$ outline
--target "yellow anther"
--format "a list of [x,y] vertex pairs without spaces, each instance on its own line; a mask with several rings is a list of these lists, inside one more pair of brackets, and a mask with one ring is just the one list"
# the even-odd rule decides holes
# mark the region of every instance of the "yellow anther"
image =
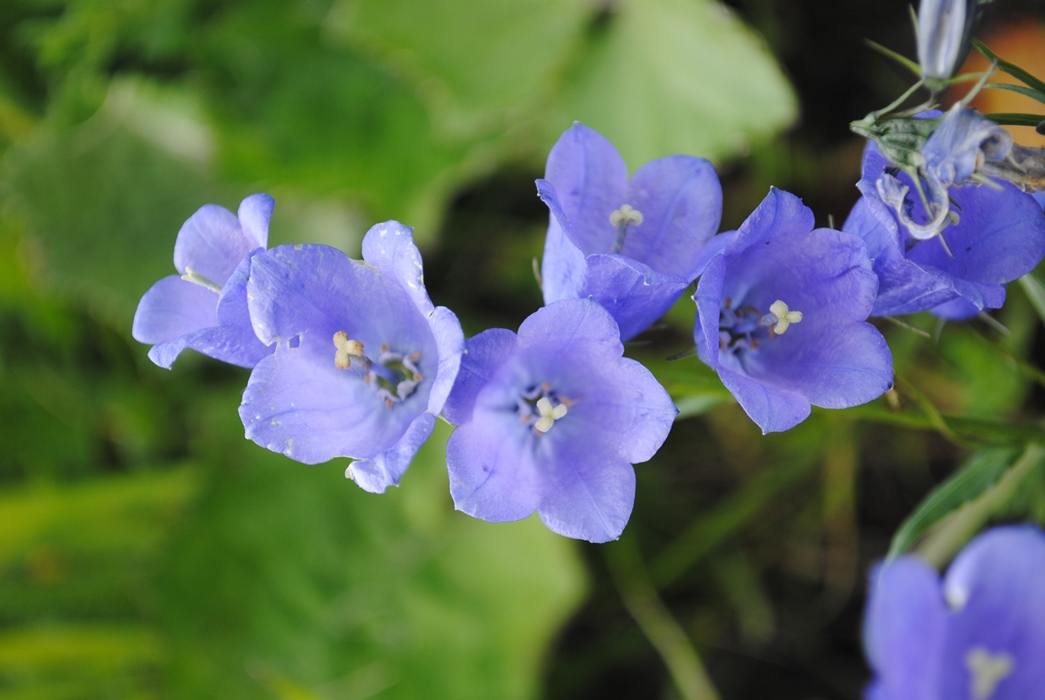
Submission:
[[349,339],[345,331],[339,331],[333,335],[333,343],[337,350],[335,355],[334,362],[335,366],[340,369],[346,369],[351,367],[352,363],[351,358],[353,357],[360,358],[364,356],[364,346],[360,341]]
[[773,327],[774,334],[779,335],[783,334],[789,327],[792,324],[801,322],[803,318],[802,312],[790,310],[787,304],[781,300],[777,300],[770,305],[770,313],[778,319]]

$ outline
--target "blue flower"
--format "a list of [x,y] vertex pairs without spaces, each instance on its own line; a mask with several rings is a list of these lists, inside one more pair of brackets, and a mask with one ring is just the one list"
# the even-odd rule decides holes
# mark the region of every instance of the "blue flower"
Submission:
[[922,153],[925,159],[924,171],[946,187],[968,181],[988,160],[995,161],[1004,160],[1013,148],[1013,137],[1007,130],[973,110],[957,103],[949,110],[923,146]]
[[183,349],[190,348],[218,360],[249,368],[271,352],[255,335],[248,317],[245,288],[250,257],[265,248],[274,200],[266,194],[254,194],[241,201],[237,217],[225,208],[212,204],[204,205],[183,224],[177,236],[174,252],[174,266],[180,274],[164,278],[147,291],[139,303],[133,322],[132,335],[137,341],[154,345],[149,352],[150,359],[159,366],[169,368]]
[[786,431],[808,417],[812,405],[840,409],[860,404],[882,395],[892,384],[891,355],[882,335],[866,321],[874,300],[878,283],[859,237],[830,229],[813,229],[813,213],[792,194],[774,188],[738,231],[720,234],[709,247],[710,259],[698,283],[695,298],[697,306],[696,340],[699,357],[719,374],[721,380],[763,432]]
[[648,461],[665,441],[677,411],[663,387],[643,365],[624,357],[616,323],[596,301],[586,299],[558,301],[537,311],[522,323],[517,334],[505,329],[490,329],[468,340],[459,376],[443,413],[457,427],[450,437],[446,452],[451,492],[456,508],[479,519],[496,522],[519,520],[537,512],[550,529],[565,536],[602,543],[619,537],[631,514],[635,488],[634,463]]
[[593,130],[577,123],[562,135],[549,154],[545,178],[537,180],[538,194],[551,211],[542,267],[543,294],[546,305],[561,299],[593,297],[617,320],[622,339],[629,340],[660,318],[697,276],[700,249],[717,232],[721,214],[721,188],[713,167],[704,159],[678,155],[655,160],[640,168],[629,181],[625,163],[611,143]]
[[1022,700],[1041,697],[1045,684],[1045,588],[1040,584],[1045,576],[1045,535],[1033,526],[1009,526],[992,529],[973,540],[954,560],[942,581],[938,573],[915,556],[905,555],[881,565],[873,572],[865,620],[865,648],[876,677],[865,694],[866,700]]
[[321,245],[281,246],[253,257],[247,287],[250,314],[256,333],[263,342],[276,344],[275,353],[259,362],[251,374],[239,412],[249,438],[267,448],[309,465],[344,456],[356,459],[345,473],[365,490],[379,493],[398,483],[420,445],[428,438],[456,377],[464,344],[463,332],[455,314],[443,307],[434,307],[424,288],[420,254],[413,242],[411,229],[393,221],[373,226],[363,239],[363,262],[353,261],[336,249]]
[[921,0],[918,13],[917,30],[917,51],[922,75],[934,89],[941,89],[942,83],[950,78],[968,53],[972,31],[976,18],[978,0]]
[[[1032,270],[1045,255],[1045,220],[1040,203],[1010,183],[991,180],[991,184],[957,186],[944,193],[944,210],[949,218],[958,218],[936,236],[926,239],[912,233],[909,221],[926,217],[920,200],[906,195],[913,183],[907,174],[897,173],[892,179],[902,184],[908,215],[902,224],[895,207],[884,201],[879,181],[890,166],[874,144],[869,142],[864,155],[862,178],[858,185],[863,194],[842,228],[863,238],[880,281],[872,316],[889,316],[929,310],[947,319],[966,319],[985,309],[1002,307],[1005,297],[1005,284]],[[952,199],[955,211],[950,211]]]

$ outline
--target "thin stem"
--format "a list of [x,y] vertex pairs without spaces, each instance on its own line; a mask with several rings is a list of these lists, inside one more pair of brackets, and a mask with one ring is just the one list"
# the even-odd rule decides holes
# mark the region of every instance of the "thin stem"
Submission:
[[633,538],[628,536],[606,548],[606,560],[615,585],[627,610],[663,660],[681,697],[687,700],[719,700],[719,696],[696,650],[688,636],[657,595]]

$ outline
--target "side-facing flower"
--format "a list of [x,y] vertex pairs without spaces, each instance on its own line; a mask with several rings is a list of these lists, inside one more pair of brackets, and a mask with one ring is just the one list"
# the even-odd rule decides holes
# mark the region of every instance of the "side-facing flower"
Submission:
[[265,343],[276,343],[275,353],[259,362],[252,372],[239,410],[248,438],[269,449],[309,465],[344,456],[355,460],[345,473],[364,489],[378,494],[399,481],[420,445],[429,437],[457,374],[464,345],[463,331],[454,313],[443,307],[434,307],[425,289],[420,254],[407,227],[392,221],[373,226],[362,240],[363,262],[352,260],[337,249],[321,245],[281,246],[253,257],[247,286],[249,309],[257,336]]
[[677,411],[665,390],[642,364],[624,357],[618,327],[608,313],[592,299],[558,301],[539,310],[522,323],[517,334],[505,329],[489,329],[468,340],[458,379],[443,413],[457,427],[449,439],[447,454],[451,493],[457,509],[482,520],[501,522],[522,519],[536,511],[551,530],[566,536],[600,543],[618,538],[628,521],[634,503],[635,479],[633,464],[649,460],[665,441]]
[[696,340],[699,357],[719,374],[721,380],[763,432],[786,431],[808,417],[812,405],[829,408],[842,408],[862,404],[883,394],[892,384],[891,354],[882,335],[867,322],[878,284],[863,244],[857,236],[830,229],[814,229],[813,213],[792,194],[774,188],[739,230],[719,235],[711,246],[714,252],[699,280],[695,297],[697,308]]
[[1032,526],[1009,526],[992,529],[974,539],[951,564],[943,580],[935,570],[911,554],[881,564],[872,575],[864,629],[865,648],[876,677],[865,693],[866,700],[1022,700],[1040,697],[1045,684],[1045,629],[1040,622],[1045,618],[1045,588],[1040,584],[1045,572],[1045,534]]
[[934,177],[945,186],[960,184],[968,180],[989,161],[1003,161],[1013,148],[1013,137],[1006,129],[983,116],[977,111],[956,103],[946,114],[923,146],[922,151],[925,161],[925,171]]
[[640,168],[629,181],[626,163],[608,140],[593,130],[577,122],[560,137],[548,156],[545,178],[537,180],[538,193],[551,212],[542,266],[543,295],[546,304],[563,299],[594,297],[617,321],[622,339],[629,340],[660,318],[697,276],[700,249],[718,231],[722,205],[721,187],[712,165],[704,159],[679,155],[657,159]]
[[274,201],[269,195],[260,193],[246,197],[241,203],[237,215],[216,204],[205,204],[183,224],[177,236],[174,252],[174,266],[180,274],[163,278],[147,291],[139,303],[133,322],[132,335],[137,341],[154,345],[149,352],[150,359],[159,366],[169,368],[183,349],[190,348],[218,360],[249,368],[271,352],[255,335],[248,317],[245,288],[250,257],[265,248]]
[[[945,206],[951,218],[958,218],[937,236],[926,239],[911,232],[911,226],[901,221],[895,207],[884,201],[878,182],[891,166],[873,143],[868,143],[864,156],[862,176],[858,186],[863,194],[842,229],[859,235],[866,244],[880,282],[872,316],[889,316],[929,310],[945,318],[965,319],[985,309],[1002,307],[1005,297],[1004,285],[1032,270],[1045,255],[1045,217],[1035,198],[1009,183],[996,181],[980,186],[969,184],[950,188]],[[926,218],[925,209],[917,197],[906,196],[907,222]],[[904,194],[914,185],[904,172],[893,177],[903,184]]]

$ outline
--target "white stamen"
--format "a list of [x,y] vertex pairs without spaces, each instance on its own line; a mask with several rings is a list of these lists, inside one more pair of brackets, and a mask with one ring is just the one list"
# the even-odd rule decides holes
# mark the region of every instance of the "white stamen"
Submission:
[[990,700],[998,684],[1013,672],[1015,663],[1012,656],[1004,651],[993,654],[985,648],[977,646],[971,649],[966,655],[964,661],[970,673],[970,697],[974,700]]
[[776,322],[773,328],[773,332],[777,335],[783,334],[791,324],[801,322],[803,318],[803,313],[799,311],[794,311],[790,310],[787,304],[781,300],[777,300],[770,305],[770,314],[776,317]]
[[615,227],[625,226],[633,224],[638,225],[642,224],[643,220],[643,215],[639,210],[635,209],[628,204],[624,204],[618,209],[611,213],[609,219],[610,223]]
[[553,408],[551,401],[546,397],[541,397],[536,403],[536,408],[540,417],[534,424],[534,429],[543,434],[550,430],[555,421],[560,419],[566,415],[568,408],[563,402]]
[[186,265],[186,274],[181,276],[182,279],[199,285],[207,288],[218,293],[222,293],[222,286],[217,284]]

